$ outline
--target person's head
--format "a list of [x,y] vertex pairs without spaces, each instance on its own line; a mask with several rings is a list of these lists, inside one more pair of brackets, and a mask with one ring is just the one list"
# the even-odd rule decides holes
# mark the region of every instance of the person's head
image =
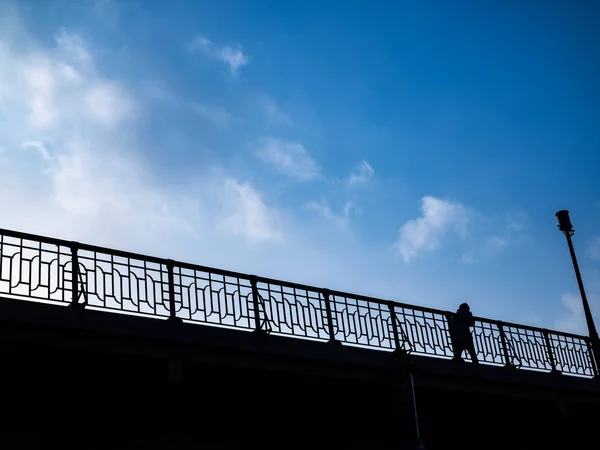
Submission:
[[467,312],[471,311],[470,310],[470,308],[468,304],[467,303],[463,303],[459,306],[459,310]]

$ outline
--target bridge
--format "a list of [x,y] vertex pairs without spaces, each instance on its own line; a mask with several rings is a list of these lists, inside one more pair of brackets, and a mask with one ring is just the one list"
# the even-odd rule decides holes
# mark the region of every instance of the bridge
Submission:
[[401,303],[15,231],[0,229],[0,349],[2,357],[2,403],[8,417],[0,426],[0,441],[9,447],[30,448],[68,447],[105,448],[414,448],[419,436],[429,449],[499,447],[510,448],[585,448],[595,441],[594,425],[600,417],[600,384],[598,367],[589,337],[476,317],[473,336],[480,365],[452,361],[451,312]]

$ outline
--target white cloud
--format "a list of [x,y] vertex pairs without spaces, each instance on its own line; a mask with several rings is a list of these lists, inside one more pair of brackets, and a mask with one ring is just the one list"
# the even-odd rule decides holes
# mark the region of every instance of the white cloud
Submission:
[[112,126],[121,122],[130,117],[134,109],[133,104],[125,90],[115,83],[102,83],[100,82],[90,87],[85,94],[84,99],[87,113],[90,119],[107,126]]
[[[0,89],[1,93],[0,116],[3,131],[0,135],[0,145],[4,162],[0,167],[0,204],[2,208],[2,227],[149,252],[173,254],[186,238],[197,237],[197,245],[214,246],[222,223],[228,224],[229,230],[251,241],[273,240],[279,232],[269,220],[276,218],[252,186],[205,171],[195,186],[165,187],[146,168],[143,150],[136,146],[136,127],[131,126],[140,107],[139,101],[124,84],[101,75],[96,69],[93,55],[79,36],[60,30],[52,48],[44,48],[31,42],[30,36],[6,35],[0,30]],[[227,211],[211,203],[215,194],[228,206]],[[37,161],[27,157],[29,149],[42,156]],[[29,42],[16,49],[15,42]]]
[[469,218],[468,209],[461,204],[429,196],[422,197],[422,216],[416,219],[408,221],[400,228],[399,237],[394,246],[403,258],[405,262],[409,262],[423,252],[436,250],[440,248],[443,235],[449,231],[453,231],[462,237],[466,237]]
[[[82,39],[62,29],[55,37],[57,47],[50,51],[32,50],[21,55],[14,49],[9,47],[10,40],[0,41],[0,63],[4,70],[0,74],[0,80],[3,114],[10,115],[7,119],[18,116],[30,126],[39,131],[56,127],[63,128],[75,122],[82,124],[84,119],[97,125],[111,126],[132,117],[135,109],[129,93],[119,85],[96,76],[90,54],[85,48]],[[12,108],[12,114],[8,113],[8,108]]]
[[348,180],[348,185],[352,186],[365,183],[372,178],[373,174],[374,174],[374,170],[370,164],[365,160],[360,163],[360,165],[357,172],[351,174]]
[[527,214],[522,211],[512,212],[502,214],[491,217],[486,217],[471,210],[471,218],[470,234],[468,244],[468,248],[461,257],[461,261],[466,264],[477,263],[489,260],[504,251],[510,246],[517,244],[521,245],[530,243],[534,240],[525,233],[525,228],[528,218]]
[[339,214],[332,210],[327,202],[323,198],[319,201],[308,202],[305,206],[306,208],[314,211],[322,217],[333,224],[337,228],[344,230],[349,226],[350,217],[354,214],[360,214],[360,209],[353,201],[347,201]]
[[[586,322],[580,292],[565,292],[561,297],[561,303],[563,310],[554,323],[549,325],[559,330],[579,334],[588,335],[587,323]],[[585,284],[586,294],[596,325],[600,324],[600,270],[584,267],[582,270],[582,275]]]
[[289,142],[277,139],[268,139],[263,142],[257,152],[258,157],[264,161],[274,166],[281,172],[300,181],[309,181],[320,177],[321,173],[320,167],[317,163],[307,152],[302,144],[295,142]]
[[22,149],[30,149],[38,152],[43,159],[48,161],[53,159],[45,143],[41,141],[35,141],[26,141],[22,143]]
[[599,260],[600,262],[600,236],[595,236],[597,237],[594,237],[588,249],[588,253],[589,257],[595,260]]
[[280,242],[283,238],[281,230],[276,226],[277,220],[276,213],[265,205],[261,197],[250,184],[245,183],[241,184],[234,180],[229,179],[225,181],[225,193],[228,199],[225,207],[227,215],[223,222],[226,231],[235,235],[240,235],[249,240],[268,241]]
[[55,37],[58,49],[62,53],[62,57],[74,63],[88,65],[93,63],[92,57],[87,49],[83,40],[81,37],[75,34],[68,33],[66,29],[62,28],[58,31]]
[[[565,315],[555,322],[555,328],[561,331],[583,335],[588,335],[587,325],[583,309],[582,301],[580,295],[572,293],[566,293],[561,296],[561,304],[565,311]],[[592,297],[587,300],[597,303],[595,297]]]
[[232,74],[235,75],[242,66],[249,64],[249,58],[243,52],[241,46],[233,47],[225,45],[226,46],[221,46],[217,45],[207,38],[201,35],[195,37],[190,45],[190,50],[193,52],[200,52],[211,58],[218,60],[228,65]]
[[[55,234],[83,239],[104,240],[108,235],[122,237],[123,243],[135,241],[148,233],[164,232],[171,227],[176,231],[189,230],[189,225],[183,217],[174,212],[185,203],[162,193],[148,184],[139,166],[131,156],[134,152],[124,146],[120,127],[126,124],[135,102],[123,86],[99,76],[91,69],[93,61],[81,38],[61,30],[56,37],[57,48],[46,50],[34,47],[21,52],[10,48],[10,40],[0,35],[1,67],[12,67],[12,72],[1,81],[10,93],[0,113],[0,121],[8,125],[0,140],[7,149],[8,166],[2,175],[12,181],[0,187],[0,203],[9,214],[3,215],[3,226],[48,234]],[[40,164],[24,166],[16,146],[19,141],[24,149],[32,149],[42,156]],[[44,140],[35,139],[40,130],[44,131]],[[108,131],[104,128],[108,125],[115,127]]]

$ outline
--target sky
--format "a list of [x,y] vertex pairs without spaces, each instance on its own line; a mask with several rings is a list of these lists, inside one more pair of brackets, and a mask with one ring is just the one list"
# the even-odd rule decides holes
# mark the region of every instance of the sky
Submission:
[[592,2],[449,2],[285,1],[141,1],[93,0],[0,2],[0,228],[41,234],[451,311],[467,300],[475,315],[585,334],[580,298],[565,239],[556,227],[555,211],[569,209],[576,232],[574,241],[592,310],[600,321],[600,8]]

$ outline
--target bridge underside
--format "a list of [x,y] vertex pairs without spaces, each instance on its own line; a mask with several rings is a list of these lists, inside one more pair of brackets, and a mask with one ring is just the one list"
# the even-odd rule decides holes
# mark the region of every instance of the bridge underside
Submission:
[[[4,417],[0,424],[1,448],[86,448],[90,449],[163,448],[278,448],[409,448],[415,437],[414,413],[406,362],[386,353],[205,327],[170,324],[153,320],[89,311],[80,315],[65,308],[0,299],[0,353],[2,360],[0,387]],[[428,358],[414,358],[417,367],[414,372],[420,429],[428,449],[537,448],[586,448],[595,446],[595,425],[600,417],[600,382],[492,367],[476,367]]]

